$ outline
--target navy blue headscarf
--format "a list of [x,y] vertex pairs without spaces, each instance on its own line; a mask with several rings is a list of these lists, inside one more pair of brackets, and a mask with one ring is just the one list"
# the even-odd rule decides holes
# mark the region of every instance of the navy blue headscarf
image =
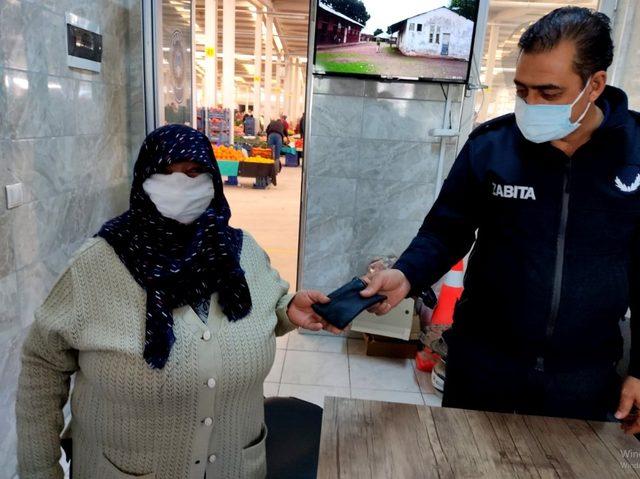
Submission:
[[[223,192],[222,180],[210,142],[204,134],[183,125],[168,125],[157,129],[147,136],[142,145],[135,165],[129,210],[122,215],[105,223],[98,234],[110,244],[135,279],[147,293],[144,358],[152,368],[164,368],[175,340],[173,329],[173,309],[189,304],[196,307],[205,303],[207,307],[212,294],[217,291],[220,308],[231,322],[249,315],[252,305],[249,288],[239,263],[243,237],[242,231],[229,226],[230,209]],[[191,224],[185,225],[161,215],[142,187],[143,182],[153,174],[164,173],[169,165],[186,161],[198,163],[204,171],[212,176],[215,196],[207,210]]]

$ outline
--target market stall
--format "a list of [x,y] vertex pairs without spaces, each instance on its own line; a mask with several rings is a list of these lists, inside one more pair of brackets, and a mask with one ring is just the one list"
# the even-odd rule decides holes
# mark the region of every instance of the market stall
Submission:
[[238,184],[237,177],[244,177],[255,178],[255,183],[253,187],[259,189],[264,189],[270,184],[277,185],[277,175],[278,173],[275,161],[271,158],[273,154],[270,148],[263,148],[255,147],[251,149],[251,157],[247,152],[247,150],[238,145],[234,148],[229,146],[220,145],[222,146],[214,146],[214,153],[222,176],[227,176],[226,184],[234,186]]

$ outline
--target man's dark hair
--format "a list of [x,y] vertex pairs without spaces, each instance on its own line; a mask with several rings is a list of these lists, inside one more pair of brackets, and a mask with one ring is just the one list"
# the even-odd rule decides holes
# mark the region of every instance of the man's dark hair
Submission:
[[585,8],[568,6],[556,9],[546,15],[530,26],[519,39],[519,46],[524,53],[538,53],[551,50],[564,40],[573,41],[576,47],[576,53],[573,63],[574,70],[581,78],[584,84],[594,72],[605,70],[611,65],[613,58],[613,44],[611,36],[610,20],[605,14]]

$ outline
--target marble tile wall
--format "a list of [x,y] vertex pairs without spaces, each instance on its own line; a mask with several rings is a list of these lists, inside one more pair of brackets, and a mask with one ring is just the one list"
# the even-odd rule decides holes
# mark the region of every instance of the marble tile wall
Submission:
[[620,0],[617,4],[617,8],[613,18],[614,36],[614,65],[617,71],[614,76],[616,85],[624,90],[628,94],[630,108],[640,112],[640,57],[637,53],[640,49],[640,29],[636,27],[640,22],[640,3],[635,0]]
[[[433,200],[441,139],[429,135],[430,129],[442,127],[446,99],[441,86],[434,84],[387,83],[345,78],[314,78],[311,116],[306,147],[306,211],[303,220],[305,227],[300,287],[330,291],[354,276],[362,274],[371,259],[379,255],[400,255],[417,232]],[[463,88],[452,84],[449,94],[453,100],[451,122],[457,127]],[[448,141],[445,145],[445,176],[455,158],[457,141]]]
[[[0,356],[0,479],[15,477],[15,428],[13,411],[21,343],[36,307],[40,304],[67,262],[70,255],[108,219],[127,208],[131,166],[144,135],[141,16],[141,0],[0,0]],[[66,37],[65,12],[71,12],[99,24],[103,33],[103,61],[101,74],[69,69],[66,64]],[[4,185],[23,182],[25,205],[8,211],[4,197]]]

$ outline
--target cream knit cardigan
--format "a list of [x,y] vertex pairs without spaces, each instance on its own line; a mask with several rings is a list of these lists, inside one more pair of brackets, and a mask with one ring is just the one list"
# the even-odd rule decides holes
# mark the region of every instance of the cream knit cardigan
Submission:
[[179,479],[228,478],[262,478],[266,475],[263,382],[273,363],[276,348],[275,337],[294,328],[287,318],[286,308],[293,295],[286,294],[289,286],[270,265],[268,257],[251,236],[245,232],[241,261],[251,293],[253,308],[250,315],[236,322],[229,322],[221,311],[214,293],[207,325],[203,323],[189,306],[174,310],[174,329],[176,340],[165,368],[154,371],[143,359],[146,293],[135,281],[108,243],[100,238],[90,240],[76,255],[39,310],[23,347],[22,367],[16,404],[19,472],[21,479],[55,479],[64,477],[59,462],[63,417],[62,408],[69,395],[70,376],[75,373],[74,387],[71,393],[71,423],[68,429],[73,439],[73,479]]

